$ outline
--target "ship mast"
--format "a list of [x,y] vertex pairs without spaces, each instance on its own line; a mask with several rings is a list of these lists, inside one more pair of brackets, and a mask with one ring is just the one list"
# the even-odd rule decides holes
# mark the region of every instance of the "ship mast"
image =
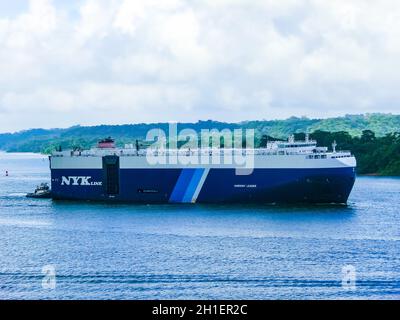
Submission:
[[335,139],[334,142],[332,144],[333,153],[336,153],[336,150],[337,144]]

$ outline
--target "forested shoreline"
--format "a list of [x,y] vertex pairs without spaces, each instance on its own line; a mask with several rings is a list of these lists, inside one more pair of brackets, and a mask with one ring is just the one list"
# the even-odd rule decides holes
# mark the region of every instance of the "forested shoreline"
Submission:
[[[267,141],[287,139],[290,134],[294,134],[296,139],[303,140],[306,132],[310,133],[310,137],[318,142],[318,145],[331,147],[333,141],[337,141],[337,149],[350,150],[357,158],[359,174],[400,176],[400,115],[384,114],[367,114],[365,115],[347,115],[342,117],[323,119],[309,119],[305,117],[298,118],[294,117],[284,120],[268,120],[246,121],[239,123],[232,123],[213,121],[200,121],[196,123],[178,123],[178,130],[190,128],[199,133],[204,129],[231,130],[240,129],[255,129],[255,147],[264,147]],[[131,144],[138,140],[143,143],[148,131],[157,127],[168,133],[169,123],[163,123],[146,124],[109,125],[91,126],[76,126],[64,129],[34,129],[11,133],[0,134],[0,150],[11,152],[32,152],[48,154],[60,147],[64,149],[85,149],[93,147],[99,139],[110,136],[116,139],[117,145],[121,147],[127,143]]]

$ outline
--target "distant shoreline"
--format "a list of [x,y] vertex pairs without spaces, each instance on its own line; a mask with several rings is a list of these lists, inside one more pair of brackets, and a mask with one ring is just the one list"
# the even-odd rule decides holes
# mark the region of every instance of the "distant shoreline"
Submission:
[[[321,146],[331,148],[332,143],[336,141],[338,150],[350,150],[355,156],[357,160],[357,169],[360,174],[372,176],[400,176],[400,161],[398,154],[400,147],[400,115],[374,113],[376,114],[347,115],[343,117],[320,119],[314,119],[293,117],[285,120],[265,120],[245,121],[238,123],[219,122],[210,120],[193,123],[178,123],[176,130],[189,129],[198,134],[204,130],[221,132],[225,129],[231,131],[253,129],[255,134],[254,144],[256,148],[265,147],[268,142],[274,140],[282,140],[293,134],[297,140],[303,140],[306,132]],[[171,127],[169,122],[161,123],[121,125],[77,126],[63,129],[35,129],[6,134],[0,134],[0,149],[10,152],[30,152],[39,153],[44,156],[49,154],[59,148],[63,150],[74,149],[89,149],[97,144],[99,140],[109,136],[115,139],[118,147],[122,147],[126,144],[132,144],[138,141],[141,148],[145,148],[150,143],[145,139],[150,130],[160,129],[167,133]],[[178,148],[185,142],[179,140]]]
[[12,159],[13,156],[20,157],[30,158],[28,157],[36,158],[46,158],[50,155],[47,154],[31,152],[10,152],[2,150],[0,150],[0,158],[1,160],[1,156],[8,157],[6,158]]

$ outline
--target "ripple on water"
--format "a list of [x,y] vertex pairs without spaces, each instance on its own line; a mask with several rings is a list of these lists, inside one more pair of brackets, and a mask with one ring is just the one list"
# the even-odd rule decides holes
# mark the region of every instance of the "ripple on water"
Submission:
[[[48,182],[48,163],[37,157],[0,155],[0,174],[6,166],[13,175],[10,179],[0,178],[0,299],[7,299],[219,299],[353,299],[357,298],[390,299],[400,298],[400,217],[398,210],[399,179],[367,177],[358,178],[347,207],[261,206],[197,205],[193,206],[139,205],[113,205],[28,199],[24,194],[32,191],[39,182]],[[42,268],[47,265],[55,266],[57,286],[55,291],[43,290],[41,285],[43,277]],[[342,267],[350,264],[356,269],[356,290],[342,289]]]

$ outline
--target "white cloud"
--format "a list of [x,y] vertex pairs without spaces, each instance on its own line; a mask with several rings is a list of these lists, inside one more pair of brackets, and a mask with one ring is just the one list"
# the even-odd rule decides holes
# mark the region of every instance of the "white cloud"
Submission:
[[281,118],[293,115],[326,116],[355,112],[398,112],[400,97],[399,84],[400,22],[400,4],[395,0],[371,1],[365,0],[335,1],[211,0],[207,1],[161,0],[79,0],[67,5],[57,0],[31,0],[27,9],[13,10],[11,1],[7,12],[19,12],[0,18],[0,132],[33,127],[53,127],[77,124],[118,123],[210,119],[236,121],[259,118]]

